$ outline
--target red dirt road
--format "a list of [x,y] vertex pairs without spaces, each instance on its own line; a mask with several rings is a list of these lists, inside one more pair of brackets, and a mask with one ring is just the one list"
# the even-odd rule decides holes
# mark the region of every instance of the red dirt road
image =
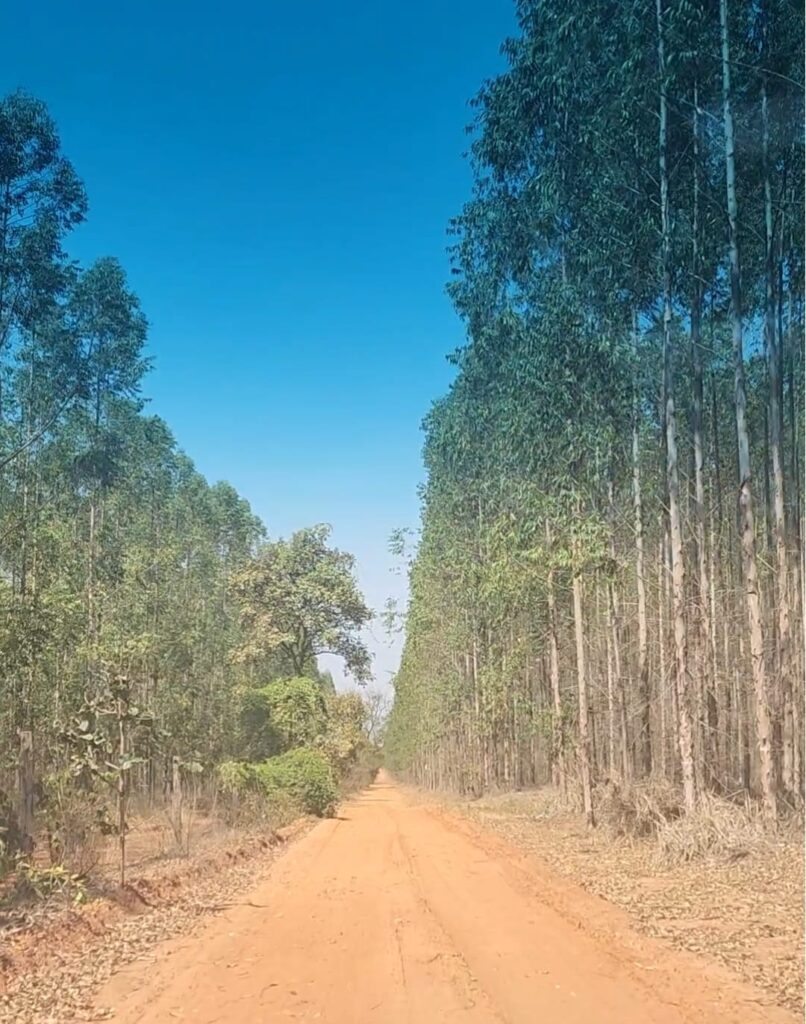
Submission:
[[98,998],[98,1008],[112,1007],[121,1024],[268,1024],[289,1020],[344,1024],[671,1024],[784,1024],[796,1019],[723,972],[634,933],[622,913],[564,881],[493,836],[417,802],[384,778],[340,810],[340,818],[323,822],[291,848],[244,900],[209,921],[198,934],[158,946],[153,965],[134,964],[111,980]]

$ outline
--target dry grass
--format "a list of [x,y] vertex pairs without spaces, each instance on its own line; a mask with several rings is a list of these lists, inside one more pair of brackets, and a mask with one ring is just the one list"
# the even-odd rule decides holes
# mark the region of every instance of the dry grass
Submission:
[[726,800],[711,796],[705,798],[696,811],[685,816],[660,821],[656,833],[657,852],[661,863],[669,865],[691,863],[699,860],[734,861],[752,855],[759,856],[773,848],[781,835],[768,831],[756,805],[749,804],[738,806]]
[[568,815],[568,809],[557,790],[550,787],[540,789],[487,795],[473,802],[472,806],[478,811],[491,815],[520,817],[535,821],[550,819]]
[[598,788],[595,794],[595,803],[599,824],[607,829],[616,837],[635,839],[657,836],[663,827],[680,820],[684,812],[681,796],[677,788],[667,782],[656,781],[626,789],[610,783]]
[[780,822],[777,829],[771,831],[764,819],[759,805],[745,796],[732,800],[712,794],[704,794],[695,812],[686,814],[680,789],[667,782],[652,782],[625,788],[609,783],[597,790],[596,799],[598,823],[615,838],[654,840],[658,862],[665,867],[702,861],[730,862],[752,855],[762,855],[782,839],[796,840],[802,835],[803,819],[793,816]]

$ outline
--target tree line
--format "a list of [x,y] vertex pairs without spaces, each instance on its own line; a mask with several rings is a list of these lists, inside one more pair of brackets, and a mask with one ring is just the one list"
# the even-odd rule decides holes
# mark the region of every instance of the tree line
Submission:
[[87,217],[87,197],[44,104],[22,91],[0,100],[0,652],[0,854],[31,845],[37,810],[55,812],[66,785],[91,804],[91,791],[111,781],[120,788],[118,807],[132,790],[161,797],[176,779],[176,764],[205,768],[247,755],[251,691],[279,678],[308,676],[327,694],[333,682],[317,669],[316,656],[326,651],[342,654],[359,679],[368,676],[369,657],[357,633],[371,615],[355,585],[351,556],[329,548],[325,526],[301,531],[288,541],[266,542],[266,529],[245,500],[228,483],[209,484],[180,449],[165,422],[147,412],[141,387],[150,362],[144,353],[148,324],[120,263],[109,256],[83,268],[64,249],[69,233]]
[[518,0],[518,34],[502,45],[508,67],[483,85],[472,104],[472,196],[453,223],[451,298],[467,329],[467,344],[453,355],[456,382],[426,417],[422,534],[411,567],[405,646],[386,743],[392,765],[422,783],[473,792],[549,781],[576,795],[593,825],[597,784],[605,780],[623,788],[657,777],[679,785],[685,810],[695,810],[705,793],[752,794],[770,819],[802,803],[803,787],[803,11],[786,0],[662,0],[568,5],[557,0]]

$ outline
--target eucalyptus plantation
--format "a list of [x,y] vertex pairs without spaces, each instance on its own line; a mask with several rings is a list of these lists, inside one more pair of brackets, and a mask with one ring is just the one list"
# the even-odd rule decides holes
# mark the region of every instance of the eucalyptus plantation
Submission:
[[147,709],[155,723],[142,758],[128,752],[140,786],[160,793],[171,756],[212,760],[229,753],[237,730],[239,670],[229,661],[236,634],[236,617],[226,598],[229,573],[253,554],[264,527],[228,485],[209,486],[179,449],[165,423],[143,413],[141,387],[148,364],[143,354],[147,323],[119,261],[107,257],[82,270],[64,251],[65,236],[85,216],[86,200],[81,183],[61,150],[56,128],[42,103],[20,92],[0,102],[0,321],[2,332],[0,459],[0,642],[4,654],[0,683],[0,745],[4,803],[13,822],[18,747],[30,749],[39,809],[48,807],[49,791],[62,791],[61,773],[68,772],[77,715],[86,739],[92,731],[93,708],[106,707],[125,678],[127,699]]
[[803,382],[803,18],[793,4],[674,0],[571,7],[553,0],[522,0],[517,5],[519,33],[502,44],[508,67],[482,87],[473,102],[473,194],[453,223],[451,298],[468,331],[453,386],[426,418],[421,543],[412,568],[405,646],[386,743],[394,767],[420,782],[469,792],[553,781],[578,799],[593,824],[596,794],[605,781],[622,791],[657,778],[679,786],[684,807],[691,812],[707,792],[756,796],[769,819],[803,804],[803,647],[801,461]]
[[[315,660],[325,650],[340,654],[359,679],[368,677],[370,658],[358,632],[371,616],[354,581],[352,556],[327,547],[327,527],[301,531],[290,540],[266,544],[264,526],[230,484],[209,484],[180,449],[165,422],[144,412],[147,320],[118,260],[107,256],[84,269],[66,255],[66,236],[85,217],[87,202],[80,180],[61,150],[57,129],[43,104],[21,91],[0,101],[0,651],[0,870],[46,830],[52,857],[62,857],[68,831],[78,841],[97,828],[117,833],[124,855],[128,800],[134,792],[152,803],[178,807],[182,773],[202,773],[211,782],[220,763],[250,756],[256,694],[273,681],[306,676],[289,698],[299,714],[313,686],[324,710],[314,735],[280,744],[279,751],[316,741],[331,759],[337,776],[353,764],[363,723],[363,702],[336,699]],[[263,701],[257,728],[268,729],[274,706]]]

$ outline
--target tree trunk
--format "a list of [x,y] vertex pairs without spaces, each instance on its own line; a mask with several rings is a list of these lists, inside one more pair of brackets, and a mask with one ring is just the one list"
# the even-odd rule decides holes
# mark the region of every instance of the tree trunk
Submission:
[[768,375],[768,432],[772,478],[773,536],[776,563],[775,586],[777,641],[777,677],[779,700],[775,702],[782,726],[782,782],[786,791],[791,794],[796,790],[794,756],[793,701],[790,646],[791,641],[784,477],[782,449],[783,415],[781,400],[782,391],[780,345],[776,321],[776,280],[775,245],[769,155],[769,117],[766,74],[762,78],[762,148],[764,183],[766,280],[764,333]]
[[651,702],[648,657],[648,632],[645,569],[643,512],[640,464],[639,413],[636,401],[633,420],[632,441],[632,473],[635,540],[637,606],[638,628],[638,695],[639,705],[637,745],[638,751],[638,771],[647,779],[652,773],[652,755],[650,713]]
[[615,576],[617,565],[616,530],[616,507],[612,457],[608,464],[608,512],[610,520],[609,541],[609,551],[611,563],[611,576],[606,585],[608,646],[608,681],[612,686],[612,708],[610,712],[611,747],[613,751],[610,769],[612,775],[615,769],[616,731],[616,715],[618,719],[619,772],[622,784],[626,784],[630,776],[630,754],[626,713],[626,697],[622,658],[620,609]]
[[605,633],[607,691],[607,739],[607,767],[609,779],[614,780],[617,774],[616,765],[616,719],[617,715],[616,692],[614,670],[614,660],[613,641],[614,629],[610,604],[608,599],[607,618]]
[[732,331],[734,367],[734,399],[737,434],[739,478],[739,523],[745,594],[749,624],[749,642],[754,694],[756,729],[761,787],[765,814],[771,821],[777,818],[776,776],[772,743],[772,729],[767,677],[764,658],[763,619],[758,577],[749,441],[746,418],[746,393],[744,371],[740,262],[738,244],[738,204],[737,200],[727,0],[720,0],[720,13],[727,206],[729,227],[730,287],[730,315]]
[[665,779],[667,775],[667,726],[666,703],[667,674],[666,653],[666,629],[665,612],[667,580],[666,575],[665,548],[662,529],[661,530],[658,548],[657,575],[658,642],[659,660],[659,678],[658,701],[660,724],[660,752],[659,767],[661,779]]
[[700,214],[700,166],[699,91],[695,83],[693,123],[694,169],[693,196],[691,334],[693,381],[692,422],[695,492],[695,532],[698,573],[697,616],[698,624],[697,663],[698,683],[702,697],[700,705],[704,713],[698,726],[705,729],[703,748],[703,777],[712,787],[716,782],[717,709],[710,651],[711,636],[709,571],[706,544],[703,419],[704,390],[703,385],[703,357],[701,331],[702,315],[702,280],[700,246],[701,237]]
[[126,879],[126,841],[127,821],[128,771],[125,767],[125,760],[127,751],[126,734],[126,715],[129,701],[120,696],[117,701],[118,749],[118,755],[119,761],[117,783],[119,862],[119,874],[121,887],[125,887]]
[[663,363],[666,423],[666,461],[671,545],[676,684],[678,712],[678,734],[685,805],[687,810],[693,810],[697,802],[697,788],[694,767],[693,728],[690,699],[685,601],[685,572],[680,500],[676,413],[674,398],[673,359],[671,331],[672,311],[671,250],[667,160],[668,136],[668,109],[663,12],[663,0],[657,0],[658,56],[660,77],[659,154],[663,281]]
[[18,733],[19,739],[19,747],[17,767],[17,823],[20,836],[20,849],[23,854],[28,855],[33,852],[35,839],[34,796],[34,778],[33,735],[30,729],[20,729]]
[[182,816],[183,800],[180,761],[179,756],[173,755],[171,763],[172,770],[171,777],[171,821],[177,846],[182,848],[183,842],[183,827]]
[[591,747],[589,716],[590,712],[585,660],[583,611],[582,606],[582,582],[578,570],[573,577],[573,600],[578,690],[578,705],[579,759],[584,811],[587,825],[591,827],[595,827],[595,816],[592,797]]
[[[556,618],[556,603],[554,589],[554,572],[550,569],[548,574],[547,589],[547,596],[549,627],[549,659],[552,702],[552,766],[556,774],[554,782],[558,785],[563,798],[567,798],[567,776],[565,760],[565,746],[564,725],[560,684],[559,654]],[[546,522],[546,544],[551,545],[550,527]],[[551,552],[547,557],[551,558]]]

